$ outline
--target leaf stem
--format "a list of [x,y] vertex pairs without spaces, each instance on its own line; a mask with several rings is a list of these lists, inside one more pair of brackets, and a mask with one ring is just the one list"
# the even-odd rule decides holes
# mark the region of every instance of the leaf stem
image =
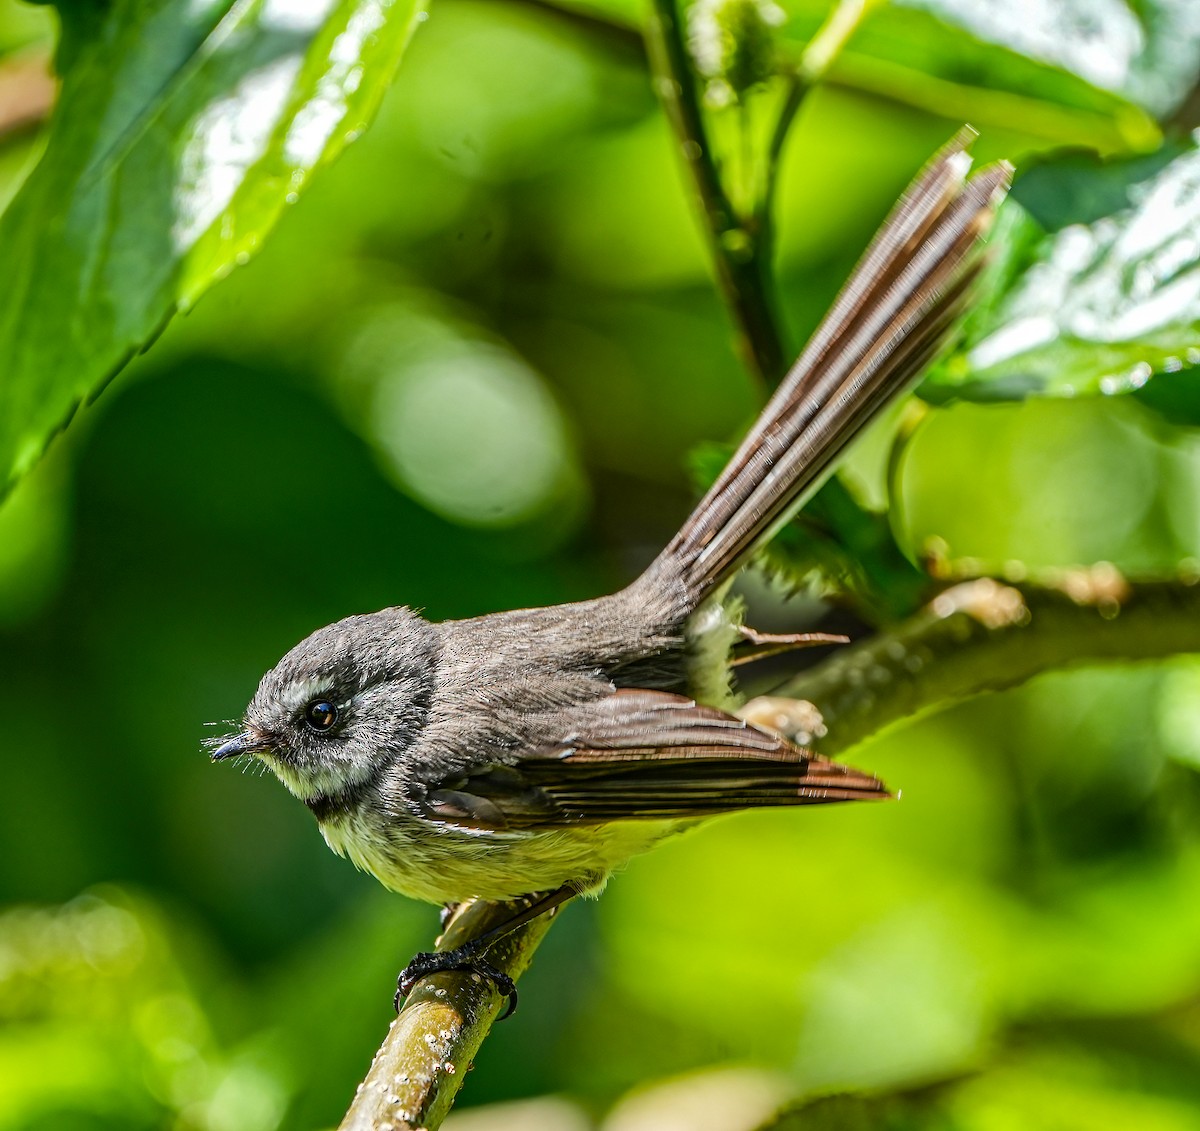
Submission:
[[863,20],[868,8],[868,0],[840,0],[807,45],[803,53],[799,70],[802,81],[810,87],[822,79],[831,65],[838,57]]

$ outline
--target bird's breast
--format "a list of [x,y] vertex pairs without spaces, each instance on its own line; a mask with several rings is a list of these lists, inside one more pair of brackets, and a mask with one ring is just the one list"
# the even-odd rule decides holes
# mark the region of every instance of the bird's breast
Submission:
[[583,891],[599,890],[612,872],[674,830],[678,822],[652,821],[622,822],[531,832],[500,832],[467,830],[407,816],[380,818],[361,809],[319,823],[328,846],[390,889],[415,899],[438,904],[454,903],[473,898],[507,900],[574,882]]

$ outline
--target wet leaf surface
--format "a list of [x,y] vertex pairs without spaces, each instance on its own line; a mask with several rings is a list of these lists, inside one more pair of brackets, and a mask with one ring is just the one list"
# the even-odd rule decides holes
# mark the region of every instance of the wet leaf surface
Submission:
[[967,323],[965,346],[936,370],[921,389],[928,399],[1015,400],[1034,395],[1065,396],[1124,393],[1143,388],[1154,374],[1178,375],[1200,363],[1200,150],[1188,146],[1164,163],[1158,157],[1102,166],[1078,156],[1042,166],[1019,184],[994,243],[998,252],[975,312]]
[[387,87],[420,12],[419,0],[265,0],[259,3],[118,0],[111,5],[64,4],[59,63],[64,83],[44,155],[0,221],[0,247],[5,265],[0,288],[0,484],[10,483],[33,464],[55,432],[181,309],[189,308],[215,280],[254,254],[287,205],[297,199],[317,167],[330,160],[366,126]]

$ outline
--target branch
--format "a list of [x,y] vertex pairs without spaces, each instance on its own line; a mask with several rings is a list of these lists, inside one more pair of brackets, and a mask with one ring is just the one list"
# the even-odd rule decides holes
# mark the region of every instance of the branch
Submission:
[[[1036,583],[1013,583],[981,578],[948,588],[914,616],[893,629],[845,649],[790,681],[773,697],[747,704],[752,717],[763,721],[771,710],[797,738],[813,739],[823,754],[839,753],[895,722],[986,692],[1013,687],[1049,669],[1101,662],[1146,660],[1200,651],[1200,574],[1190,572],[1171,579],[1128,582],[1110,565],[1064,572]],[[815,710],[796,709],[795,699],[811,705]]]
[[[1005,582],[981,577],[948,587],[923,610],[894,629],[846,649],[792,680],[778,696],[752,700],[741,714],[787,732],[802,742],[816,741],[824,754],[840,753],[890,724],[986,692],[1013,687],[1049,669],[1099,662],[1144,660],[1200,651],[1200,573],[1193,571],[1169,579],[1129,582],[1110,565],[1046,575],[1037,582]],[[339,1131],[397,1131],[439,1128],[503,1003],[488,981],[453,971],[424,978],[391,1027]],[[489,960],[516,979],[526,967],[554,917],[549,914],[527,925],[489,949]],[[475,902],[453,919],[438,949],[456,948],[504,919],[512,910],[504,904]]]
[[[338,1131],[435,1131],[446,1117],[479,1049],[504,1003],[489,981],[477,975],[457,971],[430,975],[420,982],[392,1024]],[[557,915],[551,911],[505,937],[488,949],[487,960],[517,980]],[[511,905],[476,901],[456,915],[439,941],[439,951],[458,947],[504,921],[512,912]]]

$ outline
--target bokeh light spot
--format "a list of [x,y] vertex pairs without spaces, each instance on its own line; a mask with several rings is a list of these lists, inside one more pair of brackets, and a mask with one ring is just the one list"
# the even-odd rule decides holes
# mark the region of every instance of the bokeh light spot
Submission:
[[518,359],[495,346],[463,343],[419,361],[381,381],[376,390],[373,418],[375,441],[401,487],[441,516],[460,523],[489,527],[509,525],[533,517],[549,508],[577,476],[571,447],[561,413],[537,374]]

